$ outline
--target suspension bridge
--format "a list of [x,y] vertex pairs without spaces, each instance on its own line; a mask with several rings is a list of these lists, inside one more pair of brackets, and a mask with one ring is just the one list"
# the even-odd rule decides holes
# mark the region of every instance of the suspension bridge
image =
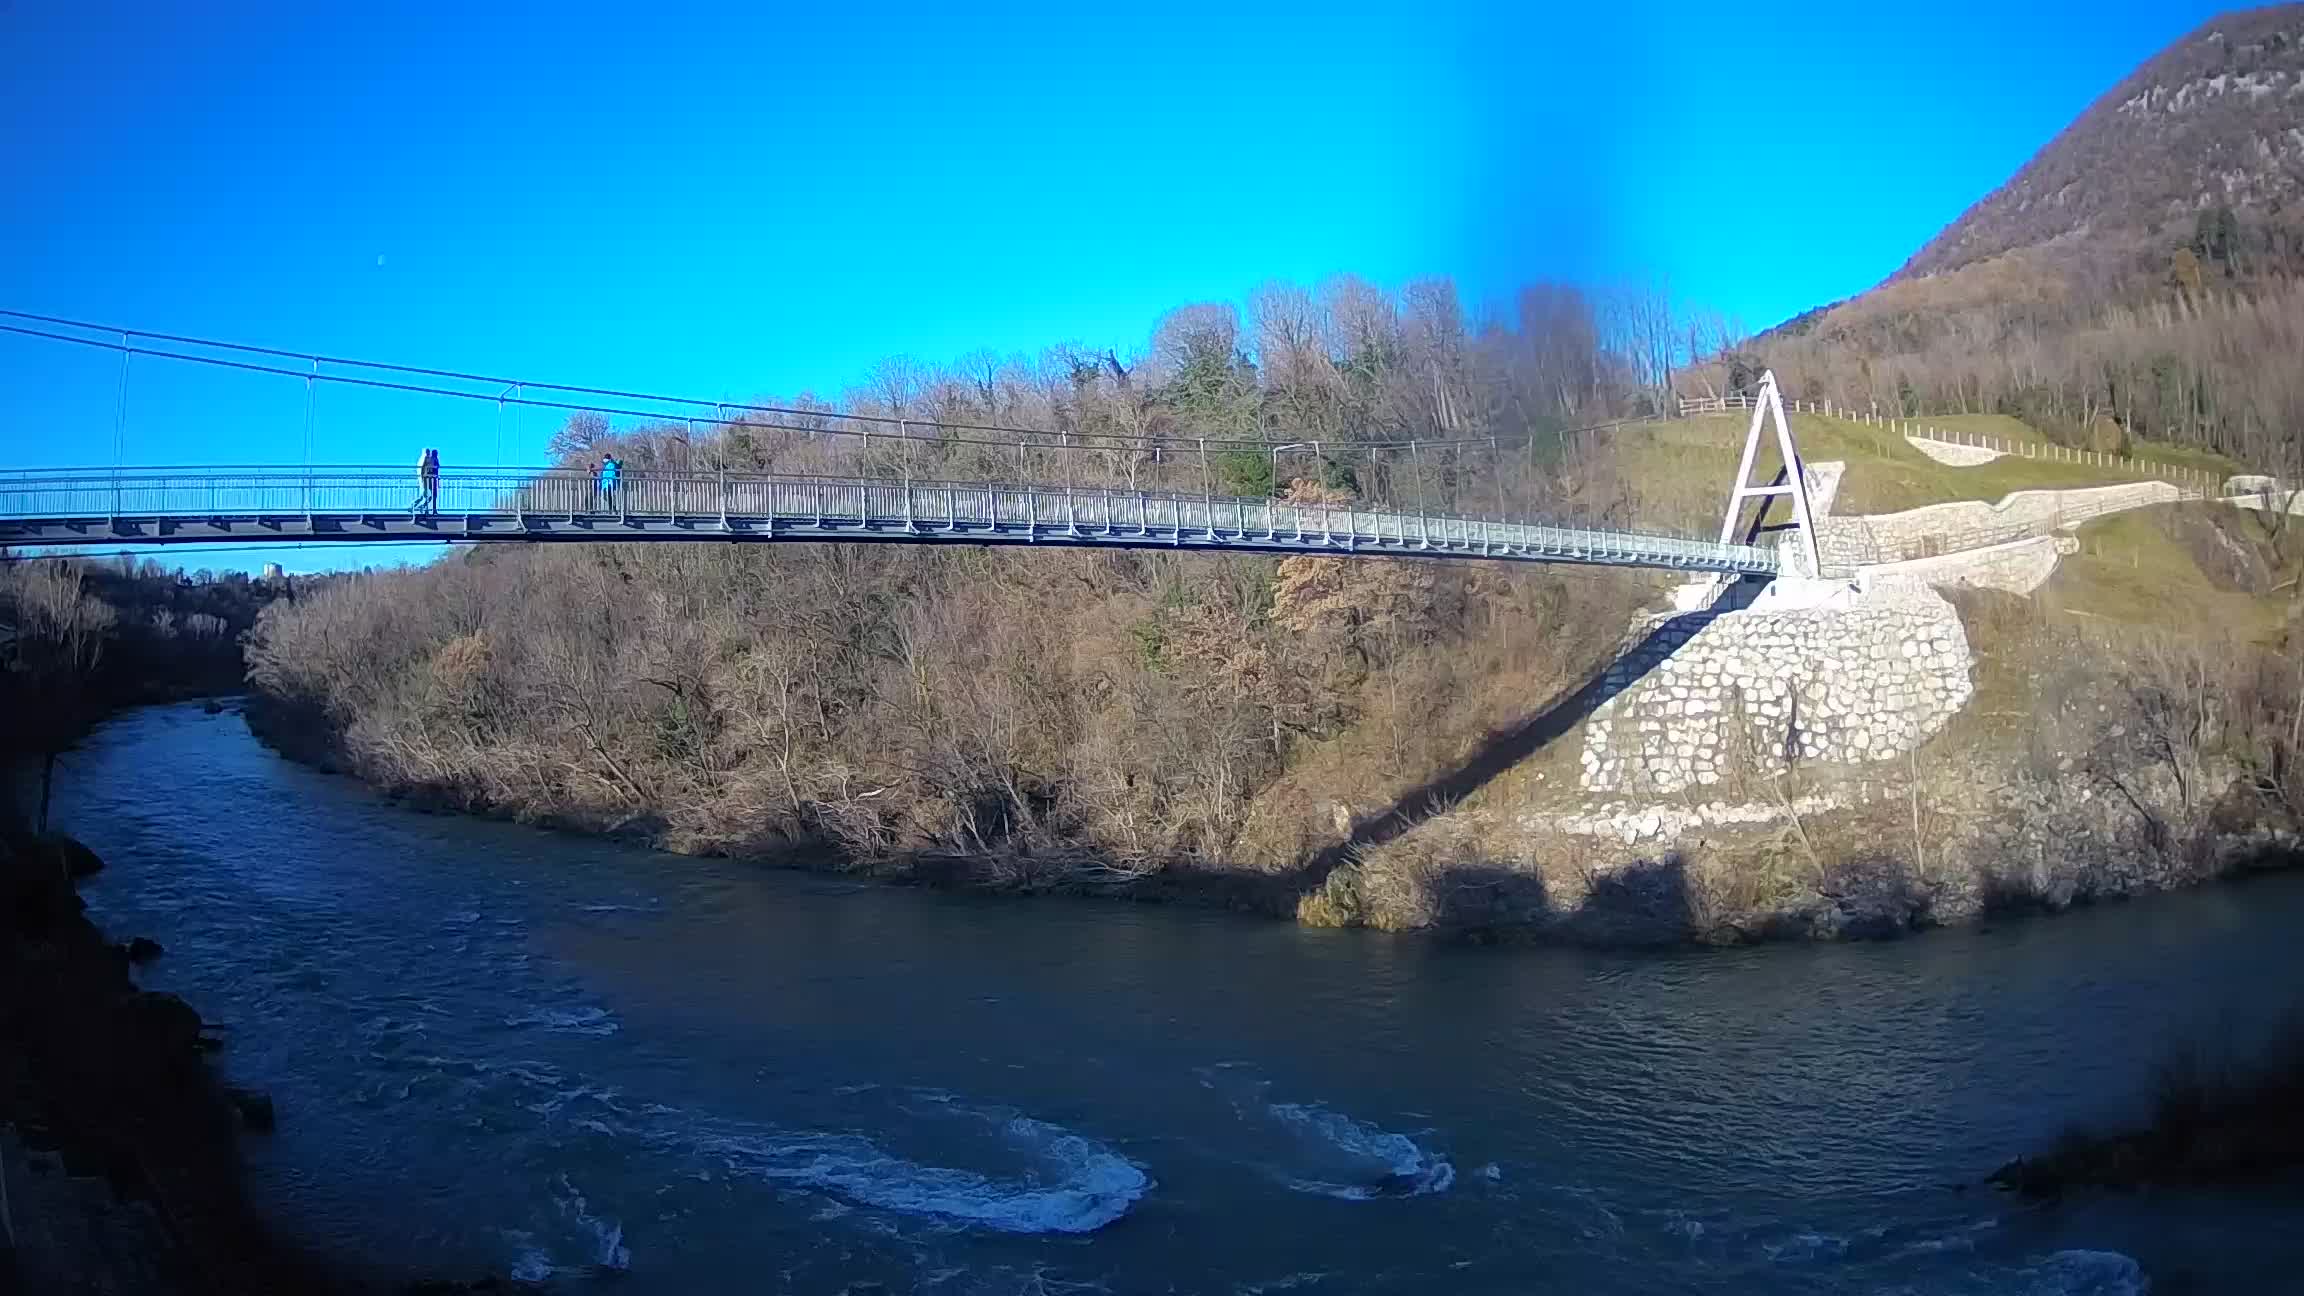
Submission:
[[[1410,507],[1298,501],[1217,493],[1211,456],[1262,455],[1321,449],[1319,443],[1082,434],[702,400],[313,355],[0,311],[0,336],[119,356],[112,466],[0,472],[0,546],[48,548],[300,542],[877,542],[1414,556],[1648,568],[1763,577],[1780,571],[1775,549],[1736,541],[1737,512],[1749,496],[1799,493],[1793,486],[1749,487],[1741,477],[1717,539],[1597,527],[1564,518],[1507,516],[1500,482],[1493,516]],[[316,424],[316,394],[324,386],[494,404],[500,447],[506,420],[523,410],[590,414],[669,426],[859,444],[868,473],[627,469],[611,487],[587,470],[445,467],[427,484],[414,467],[332,466],[309,461],[326,432]],[[215,368],[304,384],[304,465],[138,466],[121,462],[129,418],[132,367],[137,363]],[[1082,455],[1101,463],[1150,461],[1168,478],[1198,476],[1199,491],[1081,481]],[[1013,453],[1015,479],[957,481],[913,476],[922,455],[944,462],[961,447],[990,462]],[[1528,442],[1480,440],[1355,443],[1351,450],[1416,460],[1471,445],[1500,457]],[[1061,472],[1029,470],[1054,458]]]

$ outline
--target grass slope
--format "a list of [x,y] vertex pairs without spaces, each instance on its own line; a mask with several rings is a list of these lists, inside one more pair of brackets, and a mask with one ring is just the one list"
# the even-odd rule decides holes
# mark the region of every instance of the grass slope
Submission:
[[2037,597],[2049,609],[2078,617],[2187,630],[2211,625],[2259,642],[2271,639],[2285,623],[2296,588],[2299,563],[2264,515],[2212,503],[2187,503],[2132,511],[2098,519],[2077,530],[2080,552],[2066,557]]
[[[1793,431],[1808,462],[1842,461],[1847,465],[1834,511],[1840,515],[1887,513],[1939,503],[1970,500],[1996,501],[2015,490],[2093,488],[2140,479],[2124,469],[2068,462],[2005,457],[1975,467],[1953,467],[1935,461],[1910,445],[1901,432],[1836,417],[1802,414],[1792,416]],[[1712,415],[1625,428],[1617,436],[1629,485],[1640,515],[1659,521],[1718,516],[1748,427],[1744,415]],[[2043,444],[2041,434],[2006,416],[1974,415],[1928,420],[1933,427]],[[2217,456],[2154,446],[2137,457],[2222,473],[2236,470]],[[1771,480],[1782,464],[1771,439],[1765,437],[1755,476]],[[1789,502],[1776,499],[1768,510],[1771,523],[1789,519]]]

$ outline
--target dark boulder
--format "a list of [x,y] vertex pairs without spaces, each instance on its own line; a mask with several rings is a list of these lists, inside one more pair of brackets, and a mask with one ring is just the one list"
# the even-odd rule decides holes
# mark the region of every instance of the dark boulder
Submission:
[[89,848],[75,839],[60,833],[48,837],[46,844],[69,877],[75,880],[95,875],[104,868],[103,861]]
[[75,922],[85,907],[54,851],[44,843],[28,844],[17,850],[0,849],[0,929],[11,928],[25,937],[43,939]]
[[124,951],[129,962],[133,964],[140,964],[148,962],[163,953],[163,947],[159,942],[143,936],[137,936],[130,939],[124,946]]
[[276,1127],[276,1109],[273,1101],[267,1094],[254,1090],[227,1086],[226,1093],[246,1128],[254,1132],[270,1134]]
[[670,828],[670,822],[663,816],[651,813],[634,815],[619,821],[607,830],[607,835],[615,840],[643,846],[652,846],[659,841]]
[[198,1049],[203,1023],[197,1011],[179,997],[165,992],[142,991],[123,996],[116,1009],[118,1022],[149,1055],[159,1059],[192,1058]]

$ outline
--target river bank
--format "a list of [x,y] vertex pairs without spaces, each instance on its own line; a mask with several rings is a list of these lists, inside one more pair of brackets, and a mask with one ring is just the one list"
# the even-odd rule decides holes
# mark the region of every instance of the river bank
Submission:
[[529,1276],[569,1292],[822,1295],[864,1282],[936,1296],[1247,1291],[1285,1281],[1332,1296],[1525,1292],[1532,1281],[1608,1296],[1653,1292],[1972,1296],[2250,1290],[2247,1275],[2304,1271],[2280,1218],[2290,1198],[2074,1197],[2050,1213],[1969,1184],[2067,1124],[2127,1128],[2146,1100],[2151,1063],[2211,1003],[2239,1018],[2289,972],[2304,878],[2287,877],[1909,941],[1691,953],[1538,946],[1497,951],[1308,928],[1176,905],[1022,904],[637,848],[466,816],[413,814],[355,781],[321,775],[254,742],[239,716],[189,705],[127,713],[98,728],[60,791],[58,813],[112,864],[85,886],[95,921],[168,947],[140,976],[233,1025],[224,1074],[279,1099],[279,1132],[246,1145],[250,1190],[265,1216],[324,1254]]
[[[130,969],[165,953],[155,941],[113,941],[86,917],[76,883],[103,870],[103,861],[77,841],[0,832],[0,1199],[7,1203],[0,1274],[26,1293],[352,1293],[388,1290],[349,1278],[334,1265],[282,1243],[252,1206],[243,1188],[242,1133],[268,1133],[277,1117],[269,1096],[226,1086],[206,1060],[230,1035],[174,994],[138,989]],[[425,1282],[390,1291],[507,1291],[496,1279],[477,1282]]]
[[[18,835],[0,838],[0,880],[9,901],[0,932],[0,1093],[6,1096],[1,1116],[20,1142],[9,1168],[20,1276],[31,1290],[61,1290],[74,1273],[101,1291],[324,1290],[328,1284],[316,1265],[276,1246],[240,1193],[236,1106],[202,1060],[214,1037],[197,1012],[173,995],[139,991],[131,978],[129,954],[88,922],[73,884],[102,865],[69,838],[43,842]],[[74,1178],[107,1184],[110,1194],[90,1194],[68,1182]]]
[[[1329,846],[1290,869],[1214,868],[1188,858],[1151,866],[1119,864],[1090,849],[1012,847],[975,853],[929,852],[859,856],[833,839],[782,840],[756,853],[698,852],[782,868],[862,877],[894,885],[1013,897],[1054,896],[1212,908],[1309,925],[1416,932],[1453,942],[1541,941],[1597,947],[1723,946],[1890,938],[2024,914],[2050,914],[2294,867],[2304,860],[2304,837],[2276,805],[2236,784],[2200,815],[2176,804],[2190,793],[2160,771],[2123,769],[2116,800],[2101,769],[2032,771],[1968,751],[1957,764],[1932,764],[1926,788],[1930,839],[1916,836],[1919,791],[1885,796],[1872,784],[1823,792],[1842,807],[1808,815],[1768,813],[1751,829],[1717,828],[1684,841],[1636,846],[1569,836],[1507,811],[1448,810],[1408,823],[1409,832],[1356,833],[1366,844]],[[446,789],[403,785],[379,789],[421,813],[475,815],[678,853],[657,816],[519,815]],[[326,724],[255,691],[244,700],[250,732],[280,754],[326,772],[359,780],[359,767]]]
[[2126,1191],[2211,1186],[2255,1187],[2304,1180],[2304,1017],[2292,1017],[2288,1025],[2253,1057],[2220,1056],[2198,1042],[2170,1054],[2156,1074],[2149,1122],[2137,1128],[2112,1131],[2069,1130],[2040,1154],[2011,1160],[1987,1178],[1994,1185],[2041,1200],[2094,1190]]

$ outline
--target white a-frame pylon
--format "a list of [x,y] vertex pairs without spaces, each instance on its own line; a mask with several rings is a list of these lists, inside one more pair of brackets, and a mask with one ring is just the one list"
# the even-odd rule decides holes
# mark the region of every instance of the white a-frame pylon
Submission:
[[[1810,577],[1823,574],[1815,525],[1808,496],[1803,463],[1783,407],[1773,370],[1762,375],[1737,476],[1729,497],[1719,539],[1722,544],[1734,543],[1746,500],[1789,494],[1793,501],[1794,521]],[[1782,484],[1755,485],[1750,481],[1765,421],[1773,422],[1786,480]]]

